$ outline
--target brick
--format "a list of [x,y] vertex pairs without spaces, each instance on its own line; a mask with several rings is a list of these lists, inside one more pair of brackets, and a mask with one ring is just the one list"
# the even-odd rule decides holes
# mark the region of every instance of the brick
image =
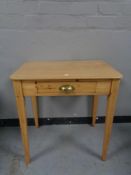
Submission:
[[129,16],[121,16],[123,17],[118,17],[115,22],[115,26],[116,25],[118,29],[124,29],[131,30],[131,17]]
[[34,14],[38,12],[39,3],[34,1],[28,2],[30,1],[25,2],[27,1],[22,1],[18,2],[20,1],[17,2],[13,1],[9,1],[8,3],[7,1],[5,5],[2,6],[4,6],[2,12],[0,10],[0,13],[7,14],[17,14],[21,15],[19,14],[23,15]]
[[122,4],[121,7],[121,11],[122,15],[131,15],[131,3],[125,3],[127,4]]
[[102,15],[121,15],[121,7],[119,3],[116,3],[112,2],[114,3],[110,2],[103,2],[98,4],[99,14]]
[[48,29],[46,28],[51,29],[56,29],[63,28],[61,29],[74,28],[78,28],[87,27],[87,24],[85,19],[82,15],[82,17],[71,16],[65,15],[33,15],[35,16],[31,15],[33,16],[25,16],[24,25],[24,29]]
[[39,13],[42,14],[67,14],[67,10],[71,7],[69,6],[73,3],[67,2],[40,2],[39,7]]
[[83,14],[90,15],[97,15],[97,3],[90,2],[86,3],[79,3],[76,2],[75,4],[74,2],[70,8],[69,14],[70,13],[74,15],[79,15]]
[[102,15],[131,15],[131,3],[124,3],[118,2],[120,3],[108,2],[103,2],[98,4],[99,14]]
[[68,2],[40,2],[39,11],[39,13],[44,14],[65,14],[69,15],[67,14],[74,15],[84,15],[82,14],[91,15],[96,15],[97,13],[97,3],[93,2],[81,2],[83,3],[79,2],[72,2],[74,3]]
[[106,16],[108,17],[98,16],[96,17],[88,17],[87,22],[87,24],[89,28],[98,29],[111,29],[115,28],[114,23],[114,19],[115,21],[116,17],[110,17]]
[[98,16],[96,17],[88,17],[87,24],[89,28],[96,29],[124,29],[131,30],[131,18],[126,16],[117,17],[115,16]]
[[7,5],[7,2],[5,1],[0,1],[0,14],[5,13]]
[[32,15],[28,16],[25,16],[24,21],[24,29],[33,30],[31,29],[35,30],[33,29],[40,30],[46,28],[47,26],[48,21],[45,20],[44,15]]
[[23,28],[24,20],[24,16],[14,15],[0,15],[0,29],[22,29]]

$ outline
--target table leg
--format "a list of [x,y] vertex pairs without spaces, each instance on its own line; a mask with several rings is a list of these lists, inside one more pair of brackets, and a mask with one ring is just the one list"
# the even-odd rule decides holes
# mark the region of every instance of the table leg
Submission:
[[98,106],[98,96],[96,95],[94,96],[93,97],[93,105],[92,118],[92,126],[95,126],[96,122],[96,117]]
[[19,119],[21,131],[22,139],[24,147],[25,155],[25,162],[27,166],[30,161],[30,155],[29,144],[27,130],[27,121],[26,117],[25,108],[24,98],[22,90],[21,81],[13,81],[14,89],[15,94],[16,98],[17,107]]
[[37,97],[36,96],[32,96],[31,98],[32,104],[32,108],[34,116],[35,123],[35,127],[38,128],[39,127],[38,114],[38,110]]
[[107,105],[106,116],[105,127],[104,138],[103,143],[102,158],[101,156],[102,160],[106,160],[108,146],[109,144],[111,133],[113,120],[115,109],[117,97],[118,92],[119,88],[119,85],[120,81],[118,80],[113,80],[112,83],[110,95],[107,98]]

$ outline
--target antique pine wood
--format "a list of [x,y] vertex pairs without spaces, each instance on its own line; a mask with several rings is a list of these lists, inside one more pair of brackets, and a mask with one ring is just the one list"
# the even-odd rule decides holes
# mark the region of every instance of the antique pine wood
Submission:
[[114,80],[113,79],[111,88],[111,92],[108,96],[107,103],[106,115],[105,128],[104,136],[103,145],[102,156],[102,160],[106,160],[107,150],[110,138],[112,126],[114,113],[115,111],[116,102],[118,93],[120,80]]
[[96,94],[93,98],[93,105],[92,118],[92,126],[95,126],[96,122],[96,118],[98,106],[98,96]]
[[31,98],[32,104],[32,108],[34,116],[35,123],[35,127],[38,128],[39,127],[38,116],[38,107],[37,100],[36,96],[32,96]]
[[103,61],[93,60],[84,60],[82,61],[34,61],[26,63],[17,70],[11,77],[11,79],[20,80],[47,80],[51,79],[55,80],[57,79],[61,80],[68,79],[92,79],[116,79],[121,78],[121,74],[110,66],[110,65]]
[[27,127],[27,123],[25,111],[24,98],[22,91],[21,82],[22,81],[13,81],[15,95],[16,97],[16,101],[18,113],[20,125],[22,138],[23,143],[24,147],[25,155],[25,162],[27,166],[30,161],[30,155],[29,144],[28,140]]
[[24,81],[22,82],[23,94],[25,96],[43,96],[66,96],[68,95],[64,93],[62,93],[59,89],[59,87],[65,84],[69,84],[73,86],[76,89],[72,92],[73,93],[67,94],[71,96],[76,95],[93,95],[97,94],[102,95],[108,95],[110,91],[111,81],[112,80],[104,81],[106,80],[99,82],[101,81],[94,81],[78,82],[62,81],[61,79],[61,82],[53,81],[55,82],[33,81]]
[[122,75],[110,65],[105,62],[101,60],[74,60],[72,61],[34,61],[28,62],[19,68],[16,72],[12,74],[10,78],[11,78],[13,82],[16,99],[18,113],[19,117],[21,132],[25,153],[25,161],[27,165],[30,161],[30,155],[28,139],[27,130],[27,121],[26,117],[25,110],[24,96],[31,96],[32,104],[33,111],[35,120],[35,126],[37,127],[39,126],[38,119],[38,115],[37,96],[70,96],[89,95],[94,95],[93,102],[93,109],[92,114],[93,116],[92,121],[92,125],[95,126],[96,120],[96,116],[98,105],[98,95],[107,95],[107,105],[105,127],[104,138],[103,142],[102,157],[101,155],[102,160],[106,160],[107,150],[109,143],[111,133],[113,118],[115,110],[116,101],[119,88],[120,79],[122,78]]

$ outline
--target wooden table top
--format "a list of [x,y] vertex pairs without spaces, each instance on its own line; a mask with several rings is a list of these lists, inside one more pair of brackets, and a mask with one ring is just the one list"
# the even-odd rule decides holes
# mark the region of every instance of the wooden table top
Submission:
[[20,67],[16,72],[12,74],[10,78],[13,80],[41,80],[60,79],[118,79],[122,78],[122,74],[120,73],[111,66],[104,61],[100,60],[79,60],[81,61],[75,60],[70,60],[72,61],[66,60],[68,61],[35,61],[27,62]]

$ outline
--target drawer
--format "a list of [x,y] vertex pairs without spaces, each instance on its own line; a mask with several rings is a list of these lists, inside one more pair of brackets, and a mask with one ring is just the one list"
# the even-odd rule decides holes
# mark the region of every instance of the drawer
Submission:
[[52,82],[45,83],[41,82],[38,82],[37,86],[38,92],[39,94],[44,93],[45,93],[45,92],[49,94],[64,95],[72,95],[81,94],[85,93],[84,94],[88,92],[91,93],[95,92],[96,84],[95,82],[86,83],[84,82],[56,82],[52,83]]
[[23,92],[25,96],[30,96],[34,95],[39,96],[65,96],[82,95],[106,95],[110,93],[110,91],[111,81],[91,81],[71,82],[65,81],[67,82],[53,82],[35,81],[23,81],[22,85],[23,89]]

